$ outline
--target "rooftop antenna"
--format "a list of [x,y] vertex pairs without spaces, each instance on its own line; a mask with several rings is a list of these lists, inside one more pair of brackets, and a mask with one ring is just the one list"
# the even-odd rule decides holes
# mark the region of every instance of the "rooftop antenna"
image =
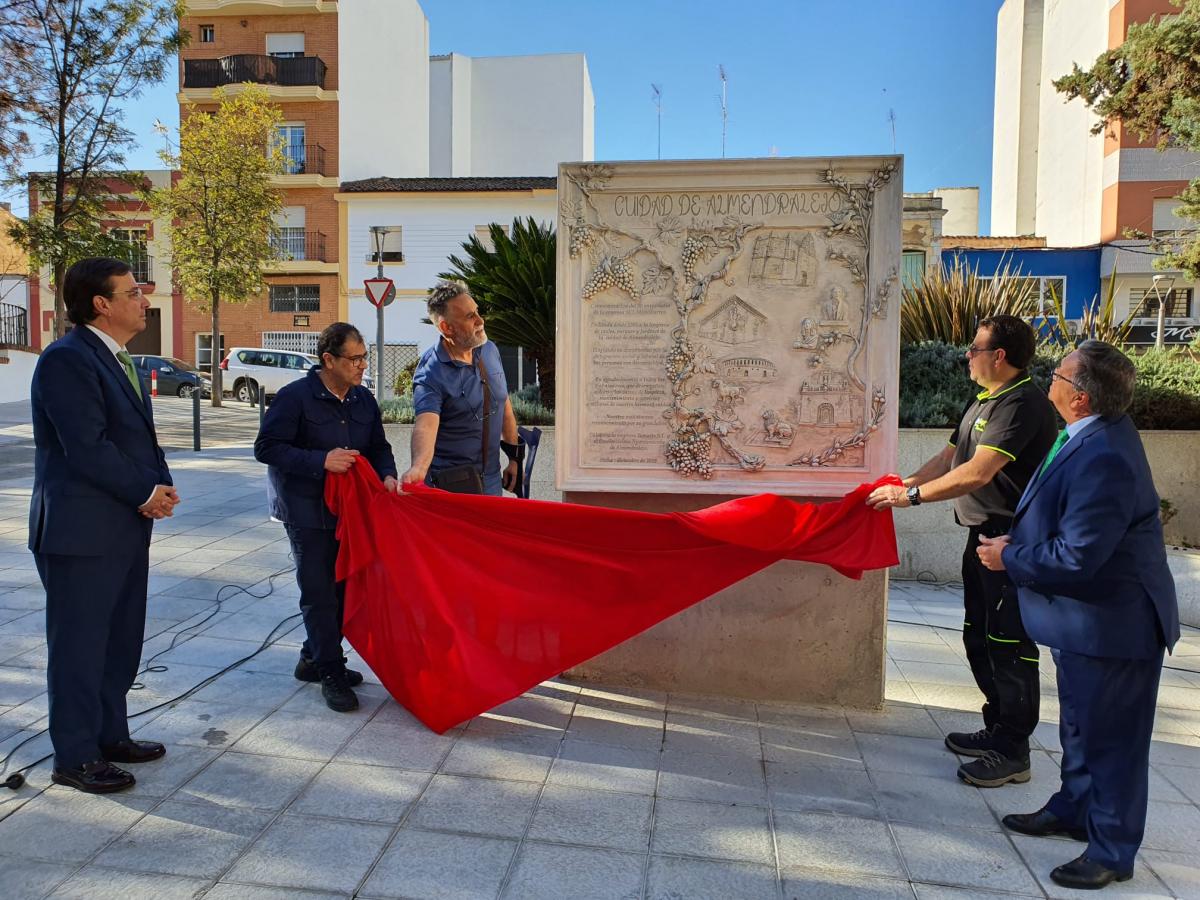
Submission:
[[721,95],[720,100],[721,104],[722,126],[721,151],[721,157],[725,159],[726,153],[727,111],[727,75],[722,64],[719,64],[718,68],[719,76],[721,83]]
[[657,119],[657,158],[661,160],[661,129],[662,107],[662,89],[660,85],[651,83],[653,101],[656,109]]
[[151,128],[164,139],[164,152],[170,152],[169,127],[156,117]]
[[896,115],[893,108],[889,108],[888,119],[891,129],[893,149],[893,154],[896,154]]

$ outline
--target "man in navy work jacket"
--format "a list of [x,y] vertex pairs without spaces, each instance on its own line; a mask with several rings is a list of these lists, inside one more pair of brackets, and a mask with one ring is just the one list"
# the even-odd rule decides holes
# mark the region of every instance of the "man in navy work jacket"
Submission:
[[[439,476],[470,465],[481,476],[484,493],[494,495],[517,491],[521,443],[498,348],[488,339],[476,302],[461,282],[440,281],[430,292],[427,304],[430,319],[439,331],[439,341],[422,354],[413,378],[414,426],[411,449],[411,465],[402,478],[404,484],[424,481],[440,487]],[[500,450],[509,458],[505,466],[501,467]]]
[[138,763],[162,757],[166,749],[158,742],[130,740],[125,699],[137,673],[145,624],[149,551],[153,520],[170,515],[179,500],[155,432],[152,410],[124,344],[145,329],[147,302],[125,262],[109,258],[87,258],[75,264],[64,274],[64,307],[75,328],[41,353],[30,387],[35,449],[35,470],[29,521],[29,542],[46,595],[48,662],[49,731],[54,750],[53,781],[89,793],[105,793],[133,786],[135,777],[112,763]]
[[1140,437],[1125,411],[1132,400],[1136,369],[1116,347],[1090,339],[1065,358],[1053,375],[1049,396],[1067,425],[1019,502],[1010,535],[983,541],[978,554],[988,569],[1006,570],[1018,587],[1022,617],[1031,637],[1053,649],[1060,702],[1061,786],[1040,811],[1004,816],[1004,826],[1027,835],[1066,835],[1088,843],[1082,855],[1050,872],[1055,883],[1072,888],[1097,888],[1130,878],[1144,831],[1147,810],[1149,751],[1164,649],[1172,648],[1180,635],[1175,587],[1166,558],[1157,495]]
[[362,683],[362,674],[346,668],[342,645],[344,583],[335,580],[335,565],[339,546],[335,535],[336,519],[323,501],[326,472],[346,473],[361,453],[392,492],[398,489],[397,470],[375,398],[361,384],[369,356],[361,334],[353,325],[338,322],[327,327],[319,337],[317,352],[321,362],[304,377],[281,388],[268,410],[255,444],[255,458],[268,465],[271,515],[284,523],[291,544],[301,596],[300,605],[307,634],[294,675],[299,681],[321,682],[324,699],[331,709],[345,713],[359,707],[352,687]]

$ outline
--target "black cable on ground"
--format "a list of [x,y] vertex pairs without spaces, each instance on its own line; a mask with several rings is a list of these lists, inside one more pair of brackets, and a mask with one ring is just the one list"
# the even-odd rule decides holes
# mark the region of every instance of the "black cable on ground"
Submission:
[[[256,594],[248,588],[234,584],[225,584],[219,588],[211,611],[200,621],[178,631],[168,647],[146,660],[146,665],[138,674],[168,671],[169,667],[164,665],[154,666],[148,664],[177,646],[179,637],[184,633],[208,622],[221,611],[223,603],[242,592],[256,599],[265,599],[274,592],[274,579],[294,571],[293,566],[268,575],[268,589],[263,595]],[[184,700],[206,687],[223,675],[252,659],[273,644],[278,638],[277,632],[286,624],[301,617],[302,613],[296,613],[283,619],[274,627],[256,650],[243,658],[231,663],[189,688],[179,695],[156,705],[129,715],[130,720]],[[52,752],[10,773],[0,785],[16,791],[26,783],[23,773],[32,769],[53,756]],[[9,762],[22,747],[47,733],[48,729],[43,729],[30,735],[9,750],[0,762],[0,775],[6,771]],[[145,685],[136,681],[130,690],[144,689]],[[234,592],[225,597],[220,596],[227,588]]]

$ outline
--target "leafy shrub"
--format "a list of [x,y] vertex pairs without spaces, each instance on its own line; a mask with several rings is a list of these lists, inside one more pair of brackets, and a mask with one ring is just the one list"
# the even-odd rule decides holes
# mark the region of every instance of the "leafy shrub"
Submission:
[[[966,404],[980,389],[968,378],[964,347],[935,341],[901,345],[900,364],[900,426],[916,428],[952,427],[956,425]],[[1200,430],[1200,363],[1188,349],[1177,348],[1130,355],[1138,370],[1134,399],[1129,412],[1138,428],[1146,430]],[[1051,373],[1066,352],[1043,346],[1030,367],[1030,374],[1041,390],[1048,389]]]
[[[520,425],[529,426],[545,426],[554,424],[554,412],[545,408],[535,399],[529,399],[528,388],[511,396],[515,416]],[[387,424],[413,424],[415,415],[411,394],[382,402],[381,409],[383,421]],[[533,385],[532,396],[537,397],[537,386]]]
[[901,339],[906,342],[939,341],[954,344],[968,344],[973,340],[980,320],[991,315],[1004,314],[1033,317],[1037,311],[1037,299],[1032,291],[1032,279],[1018,277],[1007,264],[991,277],[981,277],[961,259],[956,259],[949,271],[941,265],[932,266],[917,283],[903,287],[900,314]]
[[398,397],[406,395],[411,395],[413,386],[413,380],[419,359],[415,359],[405,366],[396,376],[393,388],[395,395]]

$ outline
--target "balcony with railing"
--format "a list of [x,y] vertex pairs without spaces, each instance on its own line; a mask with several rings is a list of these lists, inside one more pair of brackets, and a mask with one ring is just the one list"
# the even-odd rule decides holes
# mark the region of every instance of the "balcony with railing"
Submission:
[[277,263],[303,262],[307,261],[324,263],[328,261],[326,253],[326,238],[323,233],[307,231],[301,228],[283,228],[272,243]]
[[284,87],[309,86],[324,88],[327,66],[318,56],[287,57],[255,54],[239,54],[213,59],[184,59],[183,88],[208,89],[247,82]]
[[0,345],[7,345],[27,348],[30,344],[27,309],[13,304],[0,303]]
[[282,145],[281,149],[285,158],[284,174],[292,176],[309,175],[326,176],[325,161],[325,149],[320,145],[307,143],[305,144]]

